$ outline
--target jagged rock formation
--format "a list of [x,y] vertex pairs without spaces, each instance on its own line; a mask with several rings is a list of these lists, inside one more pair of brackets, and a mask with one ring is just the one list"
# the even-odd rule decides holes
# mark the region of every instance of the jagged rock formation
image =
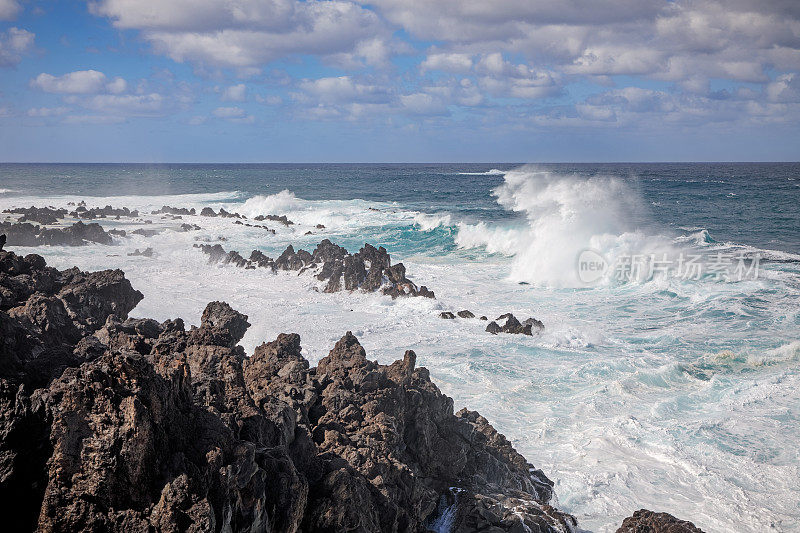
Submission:
[[74,269],[61,272],[46,266],[42,257],[0,252],[0,330],[0,502],[7,530],[76,531],[297,531],[422,532],[447,520],[451,531],[510,531],[566,532],[575,527],[575,519],[549,506],[553,484],[521,456],[482,416],[465,409],[453,414],[453,401],[438,390],[411,350],[390,366],[370,361],[356,338],[348,332],[313,369],[302,355],[299,335],[285,334],[257,348],[249,359],[238,344],[248,327],[248,318],[222,302],[209,303],[197,328],[185,329],[182,320],[126,319],[128,313],[142,297],[118,271],[86,273]]
[[214,208],[206,207],[201,210],[200,215],[202,216],[213,217],[234,218],[245,219],[247,218],[237,213],[231,213],[222,208],[221,207],[218,213],[212,209]]
[[63,228],[46,228],[26,222],[19,223],[0,222],[0,232],[7,234],[8,245],[19,246],[63,245],[70,246],[80,246],[91,242],[108,245],[113,243],[112,237],[97,223],[86,224],[79,220],[71,226]]
[[[262,221],[266,220],[273,221],[280,223],[286,226],[294,225],[294,222],[288,219],[286,215],[259,215],[253,218],[257,221]],[[321,229],[325,227],[318,223],[317,228]]]
[[[496,321],[491,321],[487,326],[486,331],[493,334],[506,333],[532,335],[534,331],[539,333],[544,329],[544,325],[540,320],[533,318],[527,318],[524,322],[520,322],[512,313],[506,313],[497,318]],[[503,322],[502,327],[497,321]],[[485,319],[485,317],[480,318]]]
[[19,208],[5,209],[3,213],[18,214],[22,215],[16,222],[34,222],[43,225],[47,225],[56,223],[67,215],[67,210],[48,207],[39,208],[32,205],[30,208]]
[[196,211],[195,208],[188,209],[186,208],[180,208],[164,205],[158,210],[152,211],[151,215],[152,214],[168,214],[177,216],[190,215],[196,215]]
[[118,218],[123,216],[126,217],[132,217],[134,218],[139,216],[138,210],[131,210],[127,207],[119,208],[115,208],[109,205],[102,208],[96,208],[87,209],[82,201],[82,205],[78,205],[74,211],[70,213],[70,216],[83,219],[91,220],[99,218],[104,218],[113,217]]
[[420,296],[434,298],[435,294],[424,286],[418,287],[406,277],[403,263],[391,264],[390,257],[384,247],[377,248],[367,243],[356,254],[351,254],[344,248],[334,244],[326,238],[310,253],[302,249],[296,251],[291,244],[276,260],[255,249],[247,260],[235,251],[226,252],[221,245],[196,244],[209,258],[209,263],[233,264],[242,268],[267,268],[273,270],[312,272],[319,281],[327,281],[323,292],[337,292],[342,290],[372,292],[379,291],[394,298],[401,296]]
[[616,533],[702,533],[702,529],[697,528],[692,522],[681,520],[667,513],[658,513],[643,509],[637,511],[631,516],[625,519]]

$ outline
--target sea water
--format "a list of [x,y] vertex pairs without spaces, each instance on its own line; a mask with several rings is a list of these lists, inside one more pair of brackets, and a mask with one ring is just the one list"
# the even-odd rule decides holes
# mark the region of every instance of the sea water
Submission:
[[[558,507],[575,515],[584,531],[614,531],[624,517],[641,508],[674,513],[708,531],[800,531],[800,279],[800,164],[410,165],[22,165],[0,164],[0,207],[57,205],[86,200],[88,207],[110,205],[141,210],[162,233],[150,238],[134,235],[108,246],[12,248],[19,253],[39,252],[53,267],[121,268],[145,297],[131,315],[160,319],[180,317],[196,325],[207,301],[224,300],[248,315],[252,325],[242,342],[247,351],[285,331],[300,333],[305,356],[315,364],[348,329],[359,338],[371,358],[387,364],[412,348],[443,392],[453,397],[457,406],[480,411],[534,464],[554,480]],[[312,276],[209,264],[193,243],[218,243],[247,257],[254,248],[275,257],[289,244],[310,250],[324,237],[355,252],[365,242],[386,247],[394,262],[403,261],[409,278],[434,290],[437,298],[392,299],[376,294],[322,293]],[[264,221],[276,235],[226,219],[188,216],[172,221],[149,213],[163,206],[224,208],[252,218],[260,214],[287,215],[293,226]],[[534,337],[485,333],[486,322],[475,319],[441,320],[438,313],[465,309],[493,319],[506,312],[542,320],[546,330]],[[618,265],[642,257],[649,268],[657,259],[670,266],[637,276],[620,275]],[[579,259],[586,250],[603,260],[604,272],[587,284]],[[696,276],[681,275],[678,262],[696,256],[707,270]],[[746,270],[724,276],[711,268],[721,258]],[[143,222],[99,220],[105,226],[133,230]],[[128,256],[134,249],[154,248],[155,258]],[[181,223],[198,224],[200,231],[174,232]]]

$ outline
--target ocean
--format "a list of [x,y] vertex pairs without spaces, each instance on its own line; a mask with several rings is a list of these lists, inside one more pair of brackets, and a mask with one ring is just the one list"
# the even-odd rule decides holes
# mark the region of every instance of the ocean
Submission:
[[[0,164],[0,208],[67,204],[85,199],[88,206],[124,206],[148,213],[163,206],[225,209],[251,217],[261,214],[287,215],[296,224],[287,227],[267,222],[276,235],[226,219],[188,216],[178,222],[147,214],[161,233],[152,237],[133,235],[110,246],[11,248],[18,253],[38,253],[56,268],[121,269],[145,298],[131,315],[161,319],[180,317],[196,325],[207,301],[224,299],[253,323],[242,343],[248,351],[283,332],[300,333],[305,355],[314,365],[348,329],[360,339],[370,358],[388,364],[412,348],[443,392],[453,397],[457,406],[480,411],[531,462],[556,482],[557,507],[575,515],[584,531],[613,532],[625,516],[640,508],[669,512],[709,531],[800,531],[800,237],[800,163],[679,164],[487,164],[272,164],[222,165]],[[384,246],[412,280],[435,291],[438,298],[391,299],[377,294],[320,292],[313,277],[208,264],[196,242],[218,243],[247,257],[253,248],[275,257],[289,244],[310,250],[324,237],[355,252],[364,242]],[[536,336],[485,333],[486,322],[475,319],[441,320],[438,313],[466,309],[492,319],[507,312],[544,321],[545,331]],[[131,230],[142,222],[101,220],[104,226]],[[172,232],[183,221],[201,226],[199,231]],[[128,256],[134,249],[154,249],[154,258]]]

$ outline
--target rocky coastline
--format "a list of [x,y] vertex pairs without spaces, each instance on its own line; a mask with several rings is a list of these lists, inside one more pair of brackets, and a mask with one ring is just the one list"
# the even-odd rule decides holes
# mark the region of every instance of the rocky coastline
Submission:
[[[143,297],[118,269],[83,273],[79,269],[55,270],[35,253],[23,257],[3,250],[4,234],[0,244],[0,495],[7,531],[204,531],[512,532],[569,533],[580,531],[576,519],[552,506],[553,482],[515,450],[510,442],[476,411],[455,411],[452,399],[441,393],[410,349],[390,366],[371,361],[356,337],[348,331],[314,368],[304,356],[298,334],[282,334],[247,354],[238,344],[249,327],[248,318],[223,302],[209,302],[197,327],[186,328],[180,317],[161,322],[127,317]],[[311,253],[289,247],[275,260],[255,250],[247,260],[218,246],[198,245],[213,262],[314,274],[328,292],[343,290],[379,291],[390,296],[435,296],[407,279],[401,262],[392,266],[387,250],[366,245],[354,255],[325,239]],[[71,245],[99,242],[109,245],[112,233],[81,221],[65,228],[43,228],[62,213],[33,208],[17,213],[42,225],[4,222],[12,229],[8,244],[25,243]],[[617,532],[698,533],[696,526],[665,513],[640,510],[625,520]],[[520,322],[510,312],[489,323],[486,331],[529,334],[543,326],[536,318]],[[91,211],[88,218],[135,215],[114,209]],[[162,215],[176,217],[193,214],[165,205]],[[452,318],[475,319],[473,312],[461,310]],[[221,210],[216,217],[244,218]],[[154,256],[151,248],[131,255]]]

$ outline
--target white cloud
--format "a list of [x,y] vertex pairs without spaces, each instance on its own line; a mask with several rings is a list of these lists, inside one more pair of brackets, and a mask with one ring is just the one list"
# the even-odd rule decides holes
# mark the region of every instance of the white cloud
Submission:
[[246,99],[246,95],[247,89],[245,84],[238,84],[231,86],[227,87],[223,92],[221,97],[223,101],[240,102],[244,102]]
[[214,110],[212,114],[216,117],[221,118],[240,118],[245,116],[246,114],[245,110],[239,107],[219,107]]
[[218,107],[212,111],[212,115],[218,118],[224,119],[230,122],[239,123],[251,124],[255,122],[255,117],[247,114],[245,110],[239,107]]
[[796,72],[779,76],[772,82],[767,85],[765,90],[767,97],[770,102],[790,103],[791,102],[800,102],[800,76]]
[[0,20],[13,20],[17,15],[21,9],[19,2],[15,0],[0,0]]
[[301,89],[317,101],[324,103],[339,103],[348,102],[371,103],[384,103],[389,101],[390,95],[385,87],[378,85],[358,82],[347,76],[313,79],[315,80],[304,80],[299,84]]
[[146,116],[159,115],[164,111],[167,104],[167,100],[163,95],[156,93],[150,93],[141,95],[126,95],[102,94],[93,96],[81,103],[85,107],[109,115],[136,116]]
[[50,117],[63,115],[69,112],[69,108],[65,107],[47,108],[49,107],[41,107],[37,108],[33,108],[29,109],[26,114],[30,117]]
[[23,55],[33,50],[35,38],[35,34],[15,27],[12,27],[4,32],[0,33],[0,67],[16,66],[21,60]]
[[116,77],[110,82],[106,86],[107,91],[113,94],[120,94],[126,92],[127,88],[127,84],[126,80],[120,77]]
[[219,67],[241,68],[259,66],[291,54],[306,54],[327,55],[345,53],[355,53],[372,60],[382,60],[385,55],[377,39],[391,36],[374,12],[347,1],[245,0],[103,0],[89,4],[94,14],[111,18],[119,28],[140,30],[144,38],[152,44],[155,50],[181,62],[188,61]]
[[60,76],[54,76],[50,74],[44,73],[39,74],[35,79],[31,80],[31,86],[42,90],[46,92],[65,94],[91,94],[101,92],[106,87],[106,76],[101,72],[93,70],[71,72]]
[[93,124],[97,125],[114,124],[118,124],[126,121],[125,117],[100,115],[71,115],[66,117],[65,117],[63,122],[69,124]]
[[456,73],[462,73],[469,72],[473,65],[471,55],[462,53],[432,53],[427,56],[425,60],[421,63],[420,67],[422,71],[440,71]]
[[273,106],[279,105],[283,103],[283,99],[278,95],[256,95],[256,101],[263,104]]

